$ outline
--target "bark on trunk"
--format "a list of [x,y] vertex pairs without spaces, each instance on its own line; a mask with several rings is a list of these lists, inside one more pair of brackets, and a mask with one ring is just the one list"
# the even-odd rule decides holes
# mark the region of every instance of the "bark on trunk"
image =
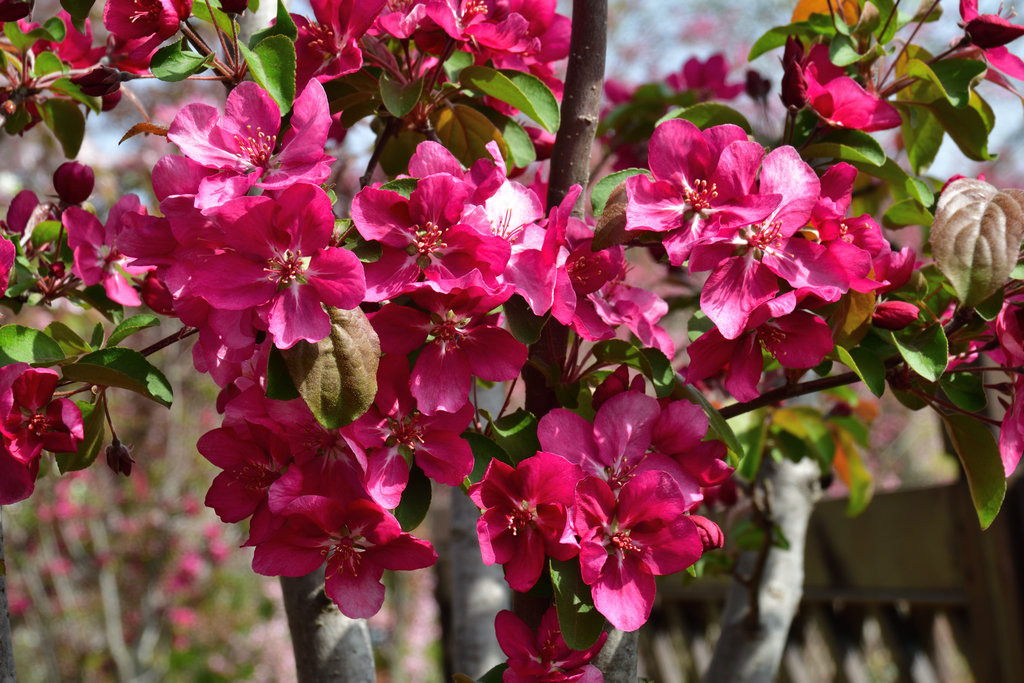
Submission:
[[349,618],[341,614],[324,592],[324,570],[322,568],[303,577],[280,577],[284,600],[294,652],[299,683],[375,683],[376,679],[373,654],[366,620]]
[[5,562],[2,523],[2,507],[0,507],[0,683],[14,683],[16,680],[11,626],[6,589],[6,567]]
[[[757,624],[752,625],[749,620],[751,589],[740,581],[734,581],[727,599],[721,637],[716,645],[710,666],[704,678],[705,683],[767,683],[774,680],[782,658],[791,623],[801,600],[804,575],[804,554],[808,523],[814,504],[821,496],[819,465],[811,460],[777,462],[767,457],[761,468],[772,522],[778,525],[789,545],[787,550],[772,546],[764,561],[758,584],[755,591]],[[759,552],[744,552],[738,561],[737,572],[739,577],[758,577]]]
[[635,683],[637,679],[638,653],[638,631],[624,632],[617,629],[611,629],[608,633],[608,638],[605,644],[594,663],[603,673],[605,683]]

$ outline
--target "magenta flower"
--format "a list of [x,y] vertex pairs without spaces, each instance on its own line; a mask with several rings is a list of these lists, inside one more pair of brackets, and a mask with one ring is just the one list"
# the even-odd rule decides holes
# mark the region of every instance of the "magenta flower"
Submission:
[[522,461],[514,468],[498,460],[491,461],[482,480],[469,488],[469,497],[484,512],[476,523],[483,561],[486,565],[503,564],[506,580],[514,590],[524,592],[533,587],[542,573],[546,555],[563,561],[573,558],[579,551],[567,514],[567,508],[572,505],[575,485],[583,476],[582,470],[561,457],[543,451]]
[[425,288],[413,293],[412,298],[426,313],[404,306],[389,303],[370,319],[381,340],[381,348],[385,353],[408,354],[426,341],[426,345],[419,355],[411,373],[411,392],[421,412],[431,415],[440,410],[451,413],[458,411],[467,403],[473,376],[490,381],[504,381],[514,379],[518,375],[527,357],[527,347],[518,341],[507,331],[497,326],[497,316],[489,313],[508,298],[512,288],[508,285],[491,294],[477,285],[463,289],[454,289],[448,294]]
[[803,62],[803,74],[806,81],[806,102],[827,124],[870,132],[898,127],[902,120],[896,108],[869,92],[847,75],[844,69],[833,64],[829,58],[829,49],[827,45],[817,44],[812,46]]
[[311,23],[305,16],[291,14],[299,31],[295,44],[297,58],[296,69],[296,84],[300,89],[312,78],[322,83],[356,71],[362,66],[362,53],[358,41],[371,25],[382,8],[387,4],[386,0],[312,0],[311,5],[316,21]]
[[62,221],[68,236],[68,244],[74,251],[73,271],[87,285],[102,284],[108,296],[114,301],[126,306],[141,306],[141,299],[126,276],[144,274],[149,269],[128,265],[118,249],[118,237],[126,227],[125,216],[129,214],[145,213],[137,196],[130,194],[122,197],[111,209],[105,226],[92,214],[76,206],[67,207],[62,216]]
[[726,80],[729,74],[729,67],[723,55],[717,52],[705,61],[692,57],[687,60],[680,72],[670,74],[666,79],[666,84],[678,92],[690,90],[696,91],[698,100],[729,100],[734,98],[744,91],[744,83],[727,84]]
[[459,435],[472,421],[473,407],[469,403],[455,413],[440,411],[428,416],[420,412],[410,391],[410,372],[408,359],[398,354],[381,358],[377,375],[378,390],[372,407],[346,430],[366,451],[367,461],[366,485],[371,497],[384,507],[395,508],[408,481],[410,463],[406,459],[413,459],[429,478],[453,486],[459,486],[473,469],[473,456],[470,445]]
[[1011,53],[1005,45],[1024,34],[1024,26],[1012,24],[1006,19],[997,15],[978,13],[978,0],[960,0],[960,13],[965,25],[966,38],[981,50],[990,66],[1003,73],[1018,79],[1024,80],[1024,62],[1018,54]]
[[536,634],[521,620],[510,611],[504,609],[496,615],[495,630],[499,645],[508,658],[508,667],[503,674],[504,683],[599,683],[604,680],[601,672],[589,663],[601,650],[607,638],[607,633],[602,633],[594,645],[584,651],[571,650],[565,643],[559,627],[556,610],[553,605],[545,613]]
[[633,632],[647,621],[655,598],[655,576],[675,573],[692,565],[703,554],[703,544],[696,525],[686,514],[675,483],[663,472],[649,471],[638,475],[619,490],[617,498],[606,481],[590,476],[578,484],[575,493],[574,526],[580,537],[580,563],[582,580],[591,586],[595,607],[617,629]]
[[305,184],[298,184],[285,189],[275,200],[267,196],[237,198],[224,206],[218,212],[224,226],[223,238],[231,249],[208,255],[189,265],[192,277],[189,287],[193,294],[203,298],[213,307],[241,311],[254,306],[278,348],[291,348],[300,338],[314,343],[330,334],[330,319],[321,304],[350,310],[362,301],[365,288],[361,263],[355,255],[342,248],[329,246],[334,224],[330,201],[323,189]]
[[109,32],[122,40],[146,39],[146,49],[154,48],[166,39],[178,32],[179,24],[190,16],[192,4],[191,0],[112,0],[103,7],[103,23]]
[[310,495],[297,498],[283,511],[285,524],[271,533],[270,537],[256,546],[252,569],[260,574],[271,576],[304,576],[327,562],[325,591],[342,613],[351,618],[367,618],[377,613],[383,604],[385,588],[380,580],[385,570],[413,570],[431,566],[438,556],[429,543],[402,531],[397,520],[378,505],[366,499],[346,500]]
[[[1014,472],[1024,452],[1024,377],[1019,373],[1013,373],[1013,399],[1005,414],[1000,428],[999,447],[1005,474],[1008,477]],[[1007,367],[1024,365],[1024,310],[1018,298],[1005,301],[994,326],[996,338],[999,343],[1003,364]]]
[[8,285],[10,272],[14,262],[17,250],[14,244],[10,241],[0,236],[0,297],[6,290]]
[[295,100],[290,121],[290,128],[280,141],[281,112],[274,100],[254,82],[242,82],[228,96],[223,117],[212,106],[192,103],[179,111],[168,131],[167,138],[178,145],[184,155],[206,168],[222,171],[199,179],[196,206],[206,212],[232,198],[243,196],[252,187],[282,190],[296,183],[320,184],[328,178],[333,158],[323,152],[331,122],[326,95],[321,84],[310,82]]

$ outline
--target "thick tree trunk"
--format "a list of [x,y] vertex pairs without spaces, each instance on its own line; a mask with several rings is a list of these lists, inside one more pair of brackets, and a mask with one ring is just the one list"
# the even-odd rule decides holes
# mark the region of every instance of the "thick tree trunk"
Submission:
[[295,657],[299,683],[375,683],[376,679],[373,654],[366,620],[349,618],[341,614],[324,592],[324,572],[323,568],[303,577],[281,577],[284,601]]
[[617,629],[611,629],[608,634],[608,638],[605,644],[594,663],[603,672],[605,683],[634,683],[637,679],[638,651],[638,631],[624,632]]
[[[788,461],[777,462],[767,457],[762,467],[762,479],[767,500],[761,508],[768,511],[769,521],[779,526],[790,547],[786,550],[773,546],[762,559],[757,552],[744,552],[737,563],[737,576],[757,582],[753,587],[738,580],[734,581],[727,600],[721,635],[704,679],[705,683],[767,683],[774,680],[782,658],[790,626],[802,597],[804,573],[804,554],[808,522],[815,503],[821,497],[820,470],[817,463],[807,459],[795,463]],[[751,616],[751,594],[756,596],[757,603]]]
[[6,589],[6,566],[4,558],[4,548],[2,524],[2,507],[0,507],[0,683],[14,683],[16,680],[11,626]]

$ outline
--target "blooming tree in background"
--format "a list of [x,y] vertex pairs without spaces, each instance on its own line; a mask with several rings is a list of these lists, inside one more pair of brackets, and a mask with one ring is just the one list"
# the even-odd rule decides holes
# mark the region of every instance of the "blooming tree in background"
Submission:
[[[728,568],[728,535],[701,508],[735,485],[754,501],[764,553],[785,542],[772,533],[771,509],[757,506],[768,462],[805,462],[845,480],[854,512],[868,504],[872,481],[860,458],[868,432],[848,408],[856,393],[833,394],[834,410],[787,405],[786,399],[862,382],[877,397],[888,390],[909,407],[938,410],[961,459],[982,527],[992,523],[1024,448],[1024,267],[1024,192],[972,178],[924,175],[946,134],[971,159],[986,160],[994,115],[981,94],[990,87],[1016,88],[1024,63],[1006,48],[1024,29],[962,0],[963,35],[955,44],[929,49],[913,42],[922,23],[939,20],[935,2],[910,15],[895,3],[799,3],[790,25],[770,29],[753,46],[749,59],[781,49],[782,137],[755,128],[731,102],[742,94],[764,104],[773,86],[754,71],[735,81],[722,57],[690,61],[667,81],[634,89],[610,81],[602,113],[604,2],[576,2],[574,20],[557,14],[553,0],[317,0],[306,17],[278,4],[275,22],[242,40],[238,23],[250,10],[238,0],[64,2],[56,17],[20,0],[0,0],[0,104],[7,143],[52,134],[69,160],[54,164],[53,187],[25,188],[11,200],[0,226],[0,302],[15,316],[0,328],[0,505],[31,498],[41,470],[76,471],[93,466],[100,452],[118,473],[132,470],[108,409],[108,392],[130,392],[169,407],[172,388],[153,355],[174,343],[190,343],[194,368],[215,381],[221,424],[198,439],[198,452],[218,469],[205,501],[226,524],[247,522],[255,573],[296,578],[323,570],[325,594],[347,618],[376,615],[387,598],[383,572],[429,568],[438,554],[416,531],[430,507],[430,481],[461,489],[481,511],[477,527],[483,562],[499,565],[518,598],[494,623],[507,662],[483,677],[508,681],[602,681],[599,654],[612,632],[636,632],[650,617],[659,576]],[[126,193],[105,210],[90,204],[95,173],[76,161],[89,117],[106,116],[137,79],[220,81],[223,104],[188,103],[162,121],[141,117],[122,137],[155,136],[167,153],[152,166],[145,199]],[[335,172],[347,129],[367,121],[376,141],[358,188]],[[43,329],[27,322],[66,302],[104,317],[88,334],[55,320]],[[139,351],[131,336],[167,317],[179,321],[180,331]],[[1006,411],[1000,420],[980,415],[992,374]],[[496,384],[505,395],[500,409],[484,409],[479,392]],[[736,432],[726,418],[756,412],[755,426]],[[928,237],[915,251],[908,231]],[[101,16],[106,38],[93,38]]]

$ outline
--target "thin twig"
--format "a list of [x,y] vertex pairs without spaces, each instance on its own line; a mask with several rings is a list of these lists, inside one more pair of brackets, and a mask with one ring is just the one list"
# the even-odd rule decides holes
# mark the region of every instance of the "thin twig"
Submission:
[[180,330],[156,342],[140,351],[143,356],[148,356],[190,336],[196,334],[200,329],[184,325]]

